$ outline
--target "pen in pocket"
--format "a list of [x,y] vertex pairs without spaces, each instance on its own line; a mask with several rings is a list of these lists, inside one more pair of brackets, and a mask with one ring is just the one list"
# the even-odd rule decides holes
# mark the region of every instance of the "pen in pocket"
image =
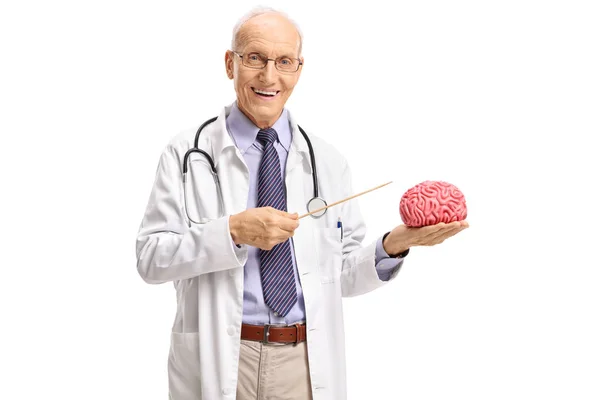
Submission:
[[337,228],[341,229],[340,230],[340,241],[343,241],[344,234],[343,230],[343,227],[340,216],[339,218],[338,216]]

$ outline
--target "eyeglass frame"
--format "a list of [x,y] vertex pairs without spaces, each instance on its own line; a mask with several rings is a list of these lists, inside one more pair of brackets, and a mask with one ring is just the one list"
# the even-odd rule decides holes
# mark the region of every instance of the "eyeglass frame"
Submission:
[[[273,61],[274,63],[275,68],[279,71],[285,73],[295,73],[299,70],[301,65],[303,65],[303,63],[300,58],[286,57],[292,59],[293,59],[298,61],[298,65],[296,70],[294,71],[290,71],[280,70],[277,66],[276,59],[274,59],[266,58],[266,60],[265,64],[261,67],[254,67],[244,64],[243,59],[244,54],[240,54],[232,50],[230,50],[233,54],[237,55],[241,60],[243,65],[248,68],[255,69],[264,69],[267,65],[269,61]],[[259,52],[249,52],[251,53],[249,54],[254,53],[258,54],[262,56],[264,55]]]

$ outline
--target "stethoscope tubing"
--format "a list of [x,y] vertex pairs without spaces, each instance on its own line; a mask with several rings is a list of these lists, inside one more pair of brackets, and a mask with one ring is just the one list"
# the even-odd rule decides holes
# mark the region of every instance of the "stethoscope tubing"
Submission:
[[[199,138],[203,129],[208,125],[216,121],[219,117],[213,117],[202,124],[197,130],[194,141],[194,147],[189,149],[184,156],[182,170],[182,175],[184,191],[184,203],[185,211],[189,221],[199,224],[203,222],[192,219],[188,212],[187,187],[186,182],[186,178],[188,170],[188,161],[191,154],[196,153],[202,154],[209,163],[215,184],[217,188],[221,210],[224,210],[224,206],[220,183],[218,177],[217,170],[213,159],[207,152],[198,148]],[[313,197],[307,204],[307,209],[310,209],[310,205],[314,200],[318,200],[324,204],[327,205],[324,199],[319,198],[318,187],[318,180],[314,150],[311,142],[305,131],[298,125],[298,128],[303,136],[309,148],[309,152],[312,170],[313,190]]]

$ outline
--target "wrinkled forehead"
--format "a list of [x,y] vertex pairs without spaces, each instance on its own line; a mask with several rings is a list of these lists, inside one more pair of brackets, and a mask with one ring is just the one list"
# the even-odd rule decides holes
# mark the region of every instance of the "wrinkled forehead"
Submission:
[[299,51],[300,41],[300,36],[294,25],[284,17],[273,14],[268,14],[255,17],[247,21],[241,28],[238,35],[238,46],[240,51],[257,51],[269,54],[273,52],[282,52],[290,55],[297,56]]

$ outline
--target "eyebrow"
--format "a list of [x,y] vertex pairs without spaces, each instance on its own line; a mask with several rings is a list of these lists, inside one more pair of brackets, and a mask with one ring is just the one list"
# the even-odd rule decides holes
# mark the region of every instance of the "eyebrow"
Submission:
[[[283,57],[296,59],[300,57],[293,55],[292,55],[289,53],[284,53],[282,54],[277,56],[276,58],[280,58]],[[266,57],[265,52],[258,50],[248,50],[243,53],[247,54],[254,53],[258,53]]]

